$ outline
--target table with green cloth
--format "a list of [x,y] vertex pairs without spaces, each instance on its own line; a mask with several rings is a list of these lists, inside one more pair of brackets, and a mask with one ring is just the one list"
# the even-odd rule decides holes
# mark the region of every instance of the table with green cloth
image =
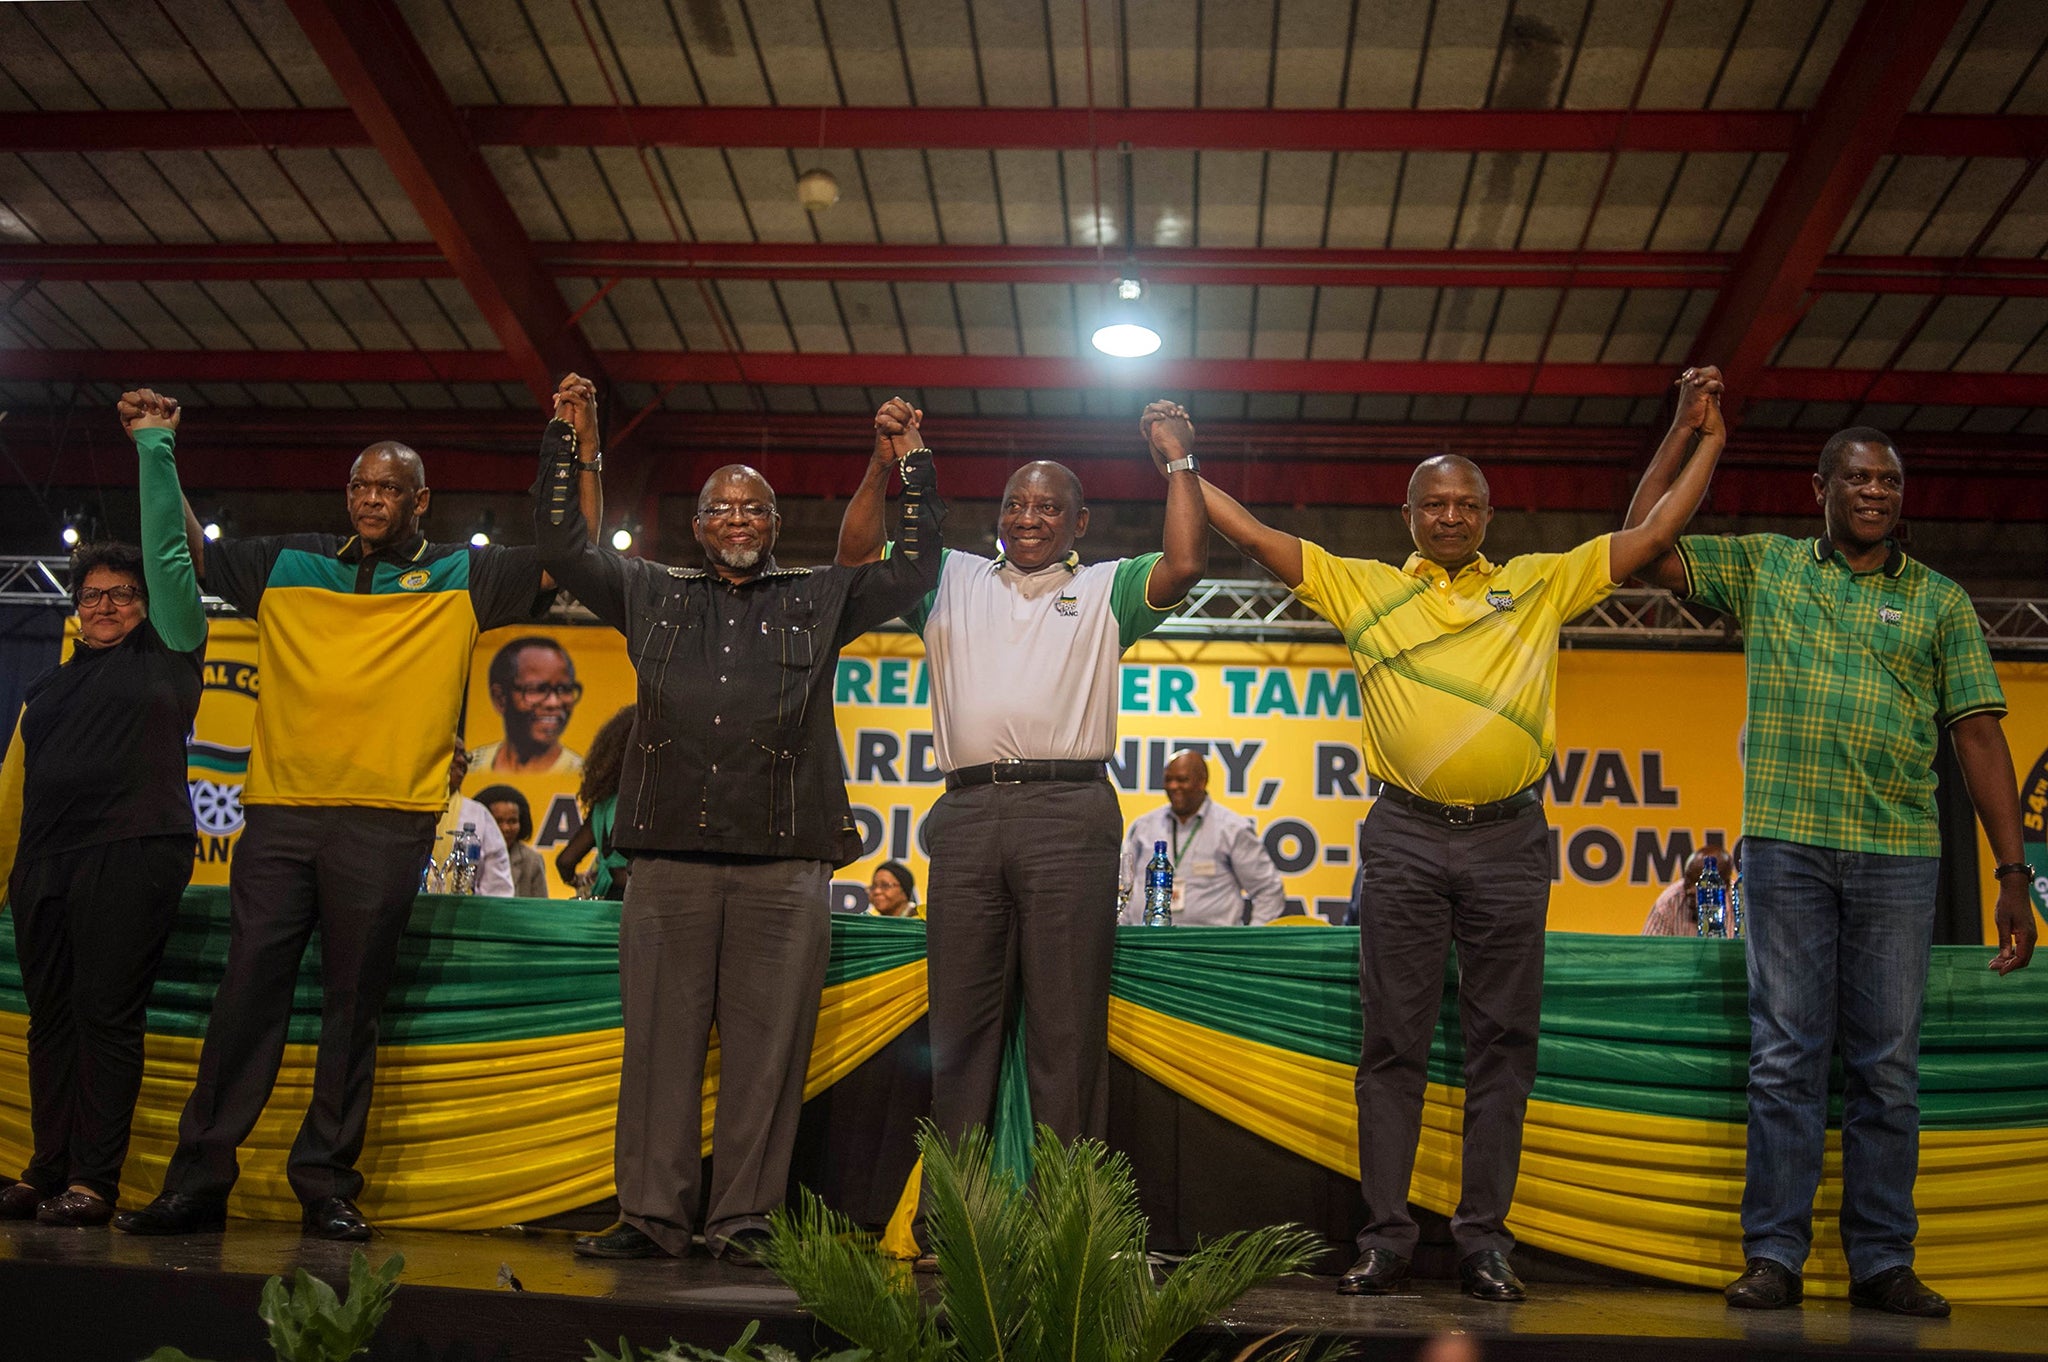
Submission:
[[[384,1021],[376,1102],[363,1159],[366,1211],[386,1224],[475,1229],[546,1217],[609,1197],[620,1038],[616,903],[423,897],[416,903]],[[1680,1282],[1717,1286],[1739,1270],[1747,1027],[1743,943],[1554,933],[1547,939],[1542,1037],[1512,1227],[1523,1242],[1574,1258]],[[1356,1178],[1353,1073],[1360,1036],[1355,929],[1295,927],[1146,929],[1119,928],[1111,1004],[1111,1052],[1124,1066],[1261,1140],[1263,1148]],[[1960,1301],[2048,1303],[2048,1043],[2048,967],[1999,978],[1987,971],[1988,947],[1935,948],[1923,1026],[1919,1265],[1925,1277]],[[920,920],[834,916],[832,958],[805,1093],[841,1127],[887,1116],[828,1096],[925,1015],[924,925]],[[154,1193],[170,1151],[227,948],[227,891],[189,890],[151,1002],[146,1071],[121,1198],[132,1205]],[[281,1221],[298,1217],[283,1163],[308,1095],[320,996],[317,939],[302,970],[289,1046],[270,1106],[244,1149],[234,1214]],[[1461,1086],[1453,975],[1448,972],[1411,1199],[1445,1213],[1456,1203]],[[0,932],[0,1170],[27,1163],[26,1007],[11,932]],[[1844,1271],[1834,1227],[1840,1154],[1832,1132],[1808,1290],[1839,1295]],[[1017,1161],[1029,1126],[1021,1085],[1006,1082],[997,1142]],[[718,1082],[716,1049],[706,1075],[708,1133]]]

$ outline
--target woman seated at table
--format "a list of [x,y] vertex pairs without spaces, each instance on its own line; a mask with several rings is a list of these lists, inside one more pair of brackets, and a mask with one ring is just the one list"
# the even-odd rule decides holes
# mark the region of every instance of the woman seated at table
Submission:
[[524,794],[510,785],[498,784],[479,790],[474,797],[476,802],[488,810],[504,838],[508,851],[514,896],[522,898],[545,898],[549,896],[545,860],[528,842],[532,834],[532,820],[530,806]]
[[914,874],[899,861],[890,860],[879,865],[874,872],[868,890],[870,903],[866,916],[908,917],[924,918],[924,907],[917,900]]
[[185,742],[200,703],[206,626],[186,537],[173,453],[178,404],[144,389],[124,394],[117,410],[138,452],[143,547],[114,543],[83,544],[73,553],[70,583],[78,630],[70,658],[33,681],[0,774],[0,803],[19,805],[19,837],[0,847],[16,944],[30,1016],[27,1043],[32,1157],[20,1180],[0,1190],[0,1217],[75,1227],[104,1226],[112,1217],[142,1074],[147,1002],[193,862],[194,823],[187,783]]

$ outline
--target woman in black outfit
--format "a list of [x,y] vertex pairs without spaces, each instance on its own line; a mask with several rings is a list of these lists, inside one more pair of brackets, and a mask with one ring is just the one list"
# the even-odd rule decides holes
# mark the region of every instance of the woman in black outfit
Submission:
[[20,780],[21,830],[6,888],[30,1013],[28,1058],[34,1156],[19,1181],[0,1189],[0,1217],[79,1227],[105,1225],[113,1213],[142,1073],[147,1001],[192,864],[194,828],[186,777],[185,741],[200,702],[206,627],[188,549],[173,456],[177,404],[146,390],[124,394],[119,411],[138,451],[144,546],[87,544],[73,554],[70,592],[77,608],[77,640],[70,658],[32,683],[6,761],[7,777]]

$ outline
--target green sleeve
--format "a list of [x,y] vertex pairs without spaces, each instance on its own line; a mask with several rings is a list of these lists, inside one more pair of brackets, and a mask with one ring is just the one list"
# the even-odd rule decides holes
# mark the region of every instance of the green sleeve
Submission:
[[1730,536],[1687,535],[1680,538],[1677,548],[1687,573],[1687,598],[1721,612],[1743,618],[1748,613],[1746,608],[1754,573],[1754,563],[1744,539]]
[[[915,606],[905,612],[901,617],[907,626],[921,638],[936,601],[937,587],[923,596]],[[892,539],[883,545],[882,556],[886,559],[893,554],[895,543]],[[942,546],[940,562],[942,575],[947,558],[953,551]]]
[[1164,609],[1152,607],[1147,598],[1147,586],[1152,568],[1164,555],[1160,551],[1117,562],[1112,587],[1112,609],[1119,626],[1121,647],[1127,648],[1156,631],[1172,614],[1179,601]]
[[186,535],[182,499],[174,457],[175,431],[156,427],[135,432],[145,585],[149,601],[149,619],[167,648],[180,652],[196,651],[206,640],[207,627]]
[[1973,604],[1961,589],[1950,584],[1945,591],[1937,624],[1935,650],[1937,671],[1936,696],[1940,721],[1944,726],[1978,713],[2006,714],[2007,704]]

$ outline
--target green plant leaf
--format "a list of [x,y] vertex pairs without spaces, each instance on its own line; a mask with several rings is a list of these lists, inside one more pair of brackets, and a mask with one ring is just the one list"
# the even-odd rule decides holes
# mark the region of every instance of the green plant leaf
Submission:
[[[858,1354],[886,1362],[935,1362],[946,1351],[938,1323],[920,1297],[908,1270],[878,1255],[872,1236],[861,1233],[846,1217],[832,1211],[807,1188],[802,1189],[797,1207],[777,1209],[770,1217],[770,1236],[763,1248],[763,1261],[797,1293],[803,1305],[824,1323],[858,1345]],[[738,1354],[729,1354],[726,1362],[739,1362]]]
[[170,1346],[162,1346],[149,1355],[142,1362],[203,1362],[203,1360],[194,1358],[180,1349]]
[[1040,1126],[1034,1150],[1032,1204],[1036,1226],[1030,1268],[1031,1287],[1029,1316],[1034,1358],[1044,1362],[1124,1362],[1140,1334],[1149,1285],[1149,1268],[1145,1256],[1145,1221],[1138,1207],[1137,1190],[1126,1159],[1085,1138],[1065,1147],[1049,1127]]
[[994,1169],[989,1136],[978,1128],[970,1130],[957,1145],[950,1145],[929,1122],[921,1123],[917,1137],[928,1209],[927,1231],[938,1267],[941,1309],[960,1362],[1024,1362],[1013,1354],[1027,1326],[1034,1220],[1025,1191],[1008,1174]]
[[1143,1324],[1127,1362],[1158,1362],[1179,1338],[1212,1318],[1254,1286],[1275,1277],[1305,1270],[1325,1250],[1321,1238],[1298,1226],[1284,1225],[1231,1234],[1201,1245],[1176,1268],[1148,1302]]

